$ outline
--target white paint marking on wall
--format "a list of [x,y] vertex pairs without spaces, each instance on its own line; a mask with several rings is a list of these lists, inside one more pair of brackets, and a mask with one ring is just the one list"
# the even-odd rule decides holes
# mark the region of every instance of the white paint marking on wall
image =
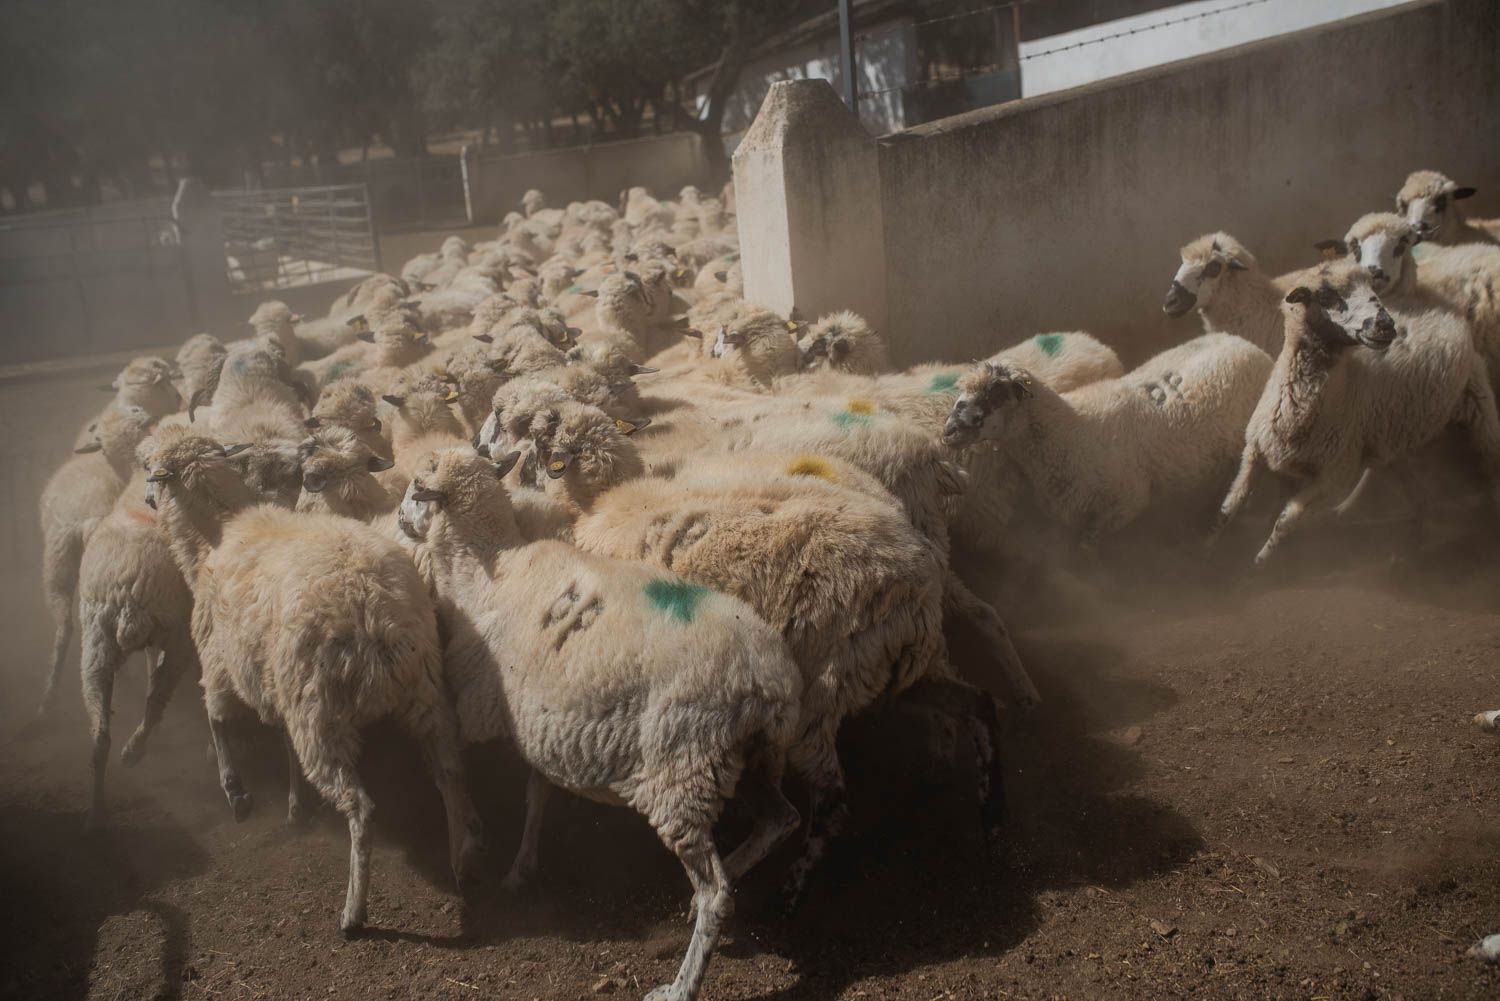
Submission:
[[1404,5],[1408,0],[1199,0],[1105,23],[1020,44],[1023,98],[1049,93],[1303,29],[1373,11]]

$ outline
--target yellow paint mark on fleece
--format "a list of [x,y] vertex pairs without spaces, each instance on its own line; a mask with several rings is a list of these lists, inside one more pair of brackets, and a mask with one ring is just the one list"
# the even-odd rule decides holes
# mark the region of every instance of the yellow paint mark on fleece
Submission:
[[833,483],[839,482],[839,478],[829,463],[821,457],[810,455],[803,455],[796,457],[787,464],[785,471],[788,475],[814,477]]
[[852,398],[848,401],[846,409],[848,413],[867,416],[873,415],[876,411],[876,406],[874,402],[865,398]]

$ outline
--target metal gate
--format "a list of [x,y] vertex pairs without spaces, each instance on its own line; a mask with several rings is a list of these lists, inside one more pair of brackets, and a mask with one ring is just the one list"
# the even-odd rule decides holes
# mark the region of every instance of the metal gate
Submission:
[[222,215],[228,276],[235,292],[257,292],[359,277],[381,270],[379,245],[365,184],[214,193],[214,199]]

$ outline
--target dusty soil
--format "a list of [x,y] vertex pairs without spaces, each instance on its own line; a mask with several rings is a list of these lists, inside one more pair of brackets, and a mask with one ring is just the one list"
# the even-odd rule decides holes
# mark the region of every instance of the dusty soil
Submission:
[[[1348,552],[1304,547],[1267,578],[1223,574],[1187,546],[1115,566],[1103,606],[1039,608],[1011,619],[1047,702],[1032,717],[1007,720],[1010,821],[1004,846],[984,846],[964,775],[922,766],[881,735],[903,720],[866,720],[848,733],[855,824],[802,913],[786,920],[773,905],[785,850],[749,879],[704,993],[707,999],[1010,998],[1480,999],[1500,997],[1500,972],[1462,956],[1482,932],[1500,930],[1500,743],[1472,729],[1472,713],[1500,706],[1500,546],[1488,527],[1440,540],[1412,569],[1388,570],[1380,528],[1358,534]],[[243,731],[256,813],[237,826],[218,792],[196,690],[185,684],[145,761],[132,771],[111,763],[107,829],[84,834],[88,743],[72,677],[61,714],[40,731],[22,727],[37,694],[49,627],[38,596],[34,503],[42,481],[99,397],[80,380],[0,387],[4,581],[0,773],[0,998],[475,998],[556,999],[639,994],[670,977],[686,940],[686,879],[635,816],[560,798],[549,818],[540,887],[519,900],[493,889],[466,906],[449,885],[438,797],[400,739],[373,732],[366,755],[379,821],[369,936],[345,943],[335,930],[348,859],[343,825],[328,811],[304,834],[285,830],[282,744],[269,732]],[[522,774],[501,748],[479,747],[470,759],[499,874],[519,836]],[[133,663],[115,692],[117,747],[140,716],[142,670]],[[1218,558],[1240,562],[1243,545]]]

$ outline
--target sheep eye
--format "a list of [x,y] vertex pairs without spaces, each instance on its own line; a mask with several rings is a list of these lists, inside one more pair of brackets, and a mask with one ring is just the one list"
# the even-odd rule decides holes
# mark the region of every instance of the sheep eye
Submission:
[[1350,255],[1353,259],[1358,260],[1360,257],[1360,246],[1357,240],[1350,239],[1348,242],[1348,247]]
[[1434,206],[1435,210],[1441,212],[1446,208],[1447,200],[1447,195],[1439,195],[1434,201]]
[[1407,248],[1405,241],[1404,240],[1397,243],[1395,250],[1395,255],[1398,257],[1403,255]]
[[1328,287],[1325,287],[1320,289],[1317,295],[1318,304],[1326,309],[1342,305],[1342,301],[1338,294]]
[[1221,262],[1217,260],[1212,260],[1203,269],[1203,275],[1210,278],[1215,277],[1219,274],[1222,268]]
[[1399,214],[1405,215],[1409,206],[1406,200],[1402,199],[1398,199],[1397,205]]

